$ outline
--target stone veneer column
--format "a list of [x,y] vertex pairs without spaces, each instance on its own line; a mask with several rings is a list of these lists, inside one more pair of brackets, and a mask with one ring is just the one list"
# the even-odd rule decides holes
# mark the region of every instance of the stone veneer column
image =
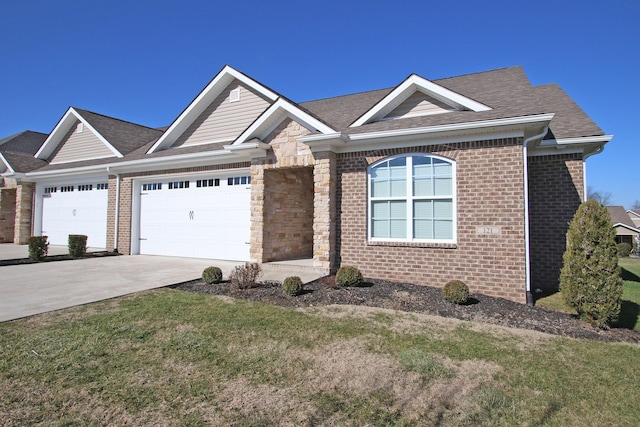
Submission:
[[331,270],[335,270],[336,248],[336,183],[337,179],[336,174],[337,170],[335,153],[327,152],[315,153],[314,180],[314,219],[313,223],[314,239],[313,245],[314,267],[324,268]]
[[264,180],[264,165],[258,163],[251,165],[251,206],[250,229],[251,236],[250,239],[251,244],[250,249],[250,258],[252,262],[262,263],[264,254],[263,239],[264,235],[263,231],[264,227],[264,193],[265,189]]
[[0,243],[12,243],[14,240],[14,234],[16,206],[16,191],[15,187],[10,189],[0,189]]
[[33,201],[33,197],[35,188],[35,183],[25,183],[18,184],[16,191],[16,213],[14,237],[14,243],[20,245],[28,243],[28,239],[32,234]]

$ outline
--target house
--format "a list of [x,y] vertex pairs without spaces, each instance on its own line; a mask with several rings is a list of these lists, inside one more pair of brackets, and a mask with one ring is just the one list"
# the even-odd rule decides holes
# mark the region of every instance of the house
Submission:
[[[472,290],[525,303],[532,288],[557,288],[568,223],[585,197],[584,161],[611,140],[555,83],[533,87],[520,66],[430,81],[413,73],[395,87],[306,102],[297,103],[226,65],[166,129],[154,129],[70,107],[35,153],[28,168],[14,169],[6,155],[4,179],[14,181],[19,195],[15,206],[33,199],[31,234],[48,236],[52,244],[65,244],[68,233],[87,233],[89,246],[110,248],[124,254],[149,254],[261,262],[311,258],[314,267],[330,273],[341,265],[357,265],[365,276],[439,286],[453,279],[464,280]],[[16,207],[16,221],[25,222],[29,214]],[[14,243],[23,244],[27,234],[15,232]]]
[[616,243],[627,243],[634,247],[634,241],[638,241],[640,234],[640,230],[637,223],[633,220],[635,216],[635,211],[627,210],[622,206],[606,206],[607,209],[611,217],[613,227],[616,231]]

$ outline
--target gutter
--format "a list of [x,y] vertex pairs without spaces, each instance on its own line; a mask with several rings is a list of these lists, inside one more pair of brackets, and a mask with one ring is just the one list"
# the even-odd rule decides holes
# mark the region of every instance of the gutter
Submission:
[[525,228],[525,257],[526,293],[526,301],[527,305],[532,306],[534,305],[533,295],[531,291],[531,280],[530,243],[529,205],[528,178],[528,146],[529,144],[542,138],[547,134],[549,126],[548,125],[543,128],[542,132],[527,138],[523,142],[523,160],[524,164],[523,173],[524,188]]

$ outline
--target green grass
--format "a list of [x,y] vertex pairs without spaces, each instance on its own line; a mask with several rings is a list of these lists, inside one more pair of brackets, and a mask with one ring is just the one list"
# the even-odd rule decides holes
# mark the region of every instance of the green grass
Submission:
[[301,311],[164,289],[0,324],[0,419],[3,425],[206,425],[269,426],[283,425],[408,426],[431,425],[636,425],[640,417],[640,372],[640,348],[636,346],[567,339],[542,334],[365,307],[334,307]]
[[[619,263],[623,280],[623,291],[621,311],[618,321],[612,326],[622,328],[640,330],[640,258],[620,258]],[[566,305],[560,293],[558,292],[542,297],[536,301],[536,304],[555,310],[569,313],[576,314],[574,310]]]

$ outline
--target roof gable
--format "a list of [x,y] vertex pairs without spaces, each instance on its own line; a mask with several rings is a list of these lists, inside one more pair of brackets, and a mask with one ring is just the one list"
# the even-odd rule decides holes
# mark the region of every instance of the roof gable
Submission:
[[250,88],[266,100],[273,103],[279,96],[279,95],[249,77],[227,65],[211,81],[189,105],[171,125],[167,130],[149,150],[148,154],[168,148],[174,145],[178,140],[189,128],[222,93],[235,80],[237,80],[248,88]]
[[237,79],[234,78],[177,139],[171,147],[184,147],[216,143],[231,143],[261,114],[274,102],[259,92]]
[[[81,115],[79,111],[70,107],[35,155],[36,158],[43,160],[48,160],[57,156],[61,152],[65,153],[59,159],[59,163],[70,161],[79,161],[110,157],[123,157],[123,155]],[[65,149],[66,142],[70,144],[69,150]]]
[[414,74],[413,74],[394,89],[359,118],[351,124],[351,127],[356,127],[383,119],[395,110],[417,92],[420,92],[426,96],[433,99],[441,105],[445,105],[450,108],[440,112],[453,111],[463,111],[468,110],[477,112],[490,110],[491,108],[435,83]]
[[272,105],[237,138],[233,145],[239,145],[255,138],[262,140],[268,136],[275,128],[288,118],[297,122],[312,132],[317,132],[325,134],[332,134],[337,132],[328,125],[301,108],[284,98],[280,98]]

